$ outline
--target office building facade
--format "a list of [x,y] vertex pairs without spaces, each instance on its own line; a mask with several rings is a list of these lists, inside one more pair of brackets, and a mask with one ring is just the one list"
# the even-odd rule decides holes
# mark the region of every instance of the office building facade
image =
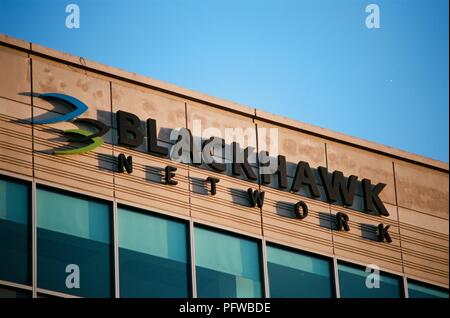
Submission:
[[[274,297],[359,297],[448,297],[449,189],[448,164],[271,114],[127,72],[0,34],[0,297]],[[179,152],[191,159],[195,154],[192,144],[199,140],[200,150],[209,144],[203,132],[210,127],[212,136],[226,136],[228,129],[241,129],[245,136],[241,144],[224,143],[225,149],[242,150],[244,144],[255,151],[258,161],[248,161],[244,151],[244,162],[237,162],[233,156],[225,163],[188,163],[175,160],[173,149],[180,141],[173,138],[173,131],[186,131],[192,146]],[[258,154],[272,151],[275,144],[279,147],[274,159],[276,170],[262,175],[264,165]]]

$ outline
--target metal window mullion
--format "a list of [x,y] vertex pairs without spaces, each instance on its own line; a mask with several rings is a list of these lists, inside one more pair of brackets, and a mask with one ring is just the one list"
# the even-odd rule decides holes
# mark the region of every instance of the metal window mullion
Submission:
[[406,275],[403,275],[403,290],[404,292],[403,297],[405,298],[409,298],[409,294],[408,287],[407,279]]
[[31,237],[32,250],[31,254],[32,268],[32,297],[37,299],[37,230],[36,197],[36,182],[33,178],[31,189],[31,231],[32,239]]
[[269,278],[268,277],[268,267],[266,243],[266,241],[263,237],[261,246],[262,248],[262,254],[263,270],[264,288],[265,294],[265,298],[270,298]]
[[193,298],[197,298],[196,274],[195,255],[195,250],[194,229],[194,224],[192,220],[192,218],[189,222],[189,234],[190,250],[190,254],[191,260],[190,258],[191,268],[191,288],[192,296]]
[[8,287],[16,289],[19,289],[25,291],[32,291],[32,287],[29,285],[25,285],[18,283],[16,283],[9,281],[0,280],[0,287]]
[[119,251],[118,230],[118,217],[117,202],[115,198],[113,201],[113,239],[114,261],[114,272],[115,294],[115,298],[120,298],[120,282],[119,277],[120,279],[119,270]]
[[334,278],[335,290],[335,294],[336,298],[341,298],[340,293],[339,280],[338,269],[338,265],[337,258],[335,257],[333,257],[333,268]]

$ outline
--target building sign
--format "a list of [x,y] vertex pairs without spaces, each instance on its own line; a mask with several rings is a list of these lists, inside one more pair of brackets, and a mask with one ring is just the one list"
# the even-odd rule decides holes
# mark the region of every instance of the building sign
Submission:
[[[258,157],[260,183],[296,194],[302,188],[306,188],[311,198],[320,199],[319,182],[323,187],[327,203],[340,204],[347,208],[353,205],[358,185],[362,188],[362,192],[365,212],[377,214],[383,216],[390,216],[379,196],[386,184],[382,183],[372,184],[371,180],[363,178],[360,182],[357,176],[352,175],[347,177],[340,171],[331,172],[325,167],[319,167],[314,171],[307,162],[301,161],[297,163],[292,185],[288,188],[287,176],[286,157],[282,155],[278,155],[270,161],[267,153],[260,153]],[[227,146],[224,140],[219,138],[212,138],[203,142],[197,147],[191,132],[186,128],[181,128],[177,134],[177,143],[170,148],[164,147],[157,144],[157,123],[155,119],[147,118],[146,124],[147,150],[150,154],[169,158],[180,162],[180,158],[185,154],[183,162],[197,165],[201,165],[206,156],[206,162],[211,169],[218,172],[225,172],[230,164],[232,174],[237,177],[243,175],[249,180],[254,182],[258,181],[257,173],[249,160],[250,148],[241,149],[239,143],[233,141],[229,147],[232,160],[227,161],[222,158],[217,158],[217,149],[222,150]],[[32,121],[36,124],[49,124],[66,121],[77,123],[87,124],[95,128],[96,132],[79,129],[66,130],[62,132],[70,141],[81,145],[79,148],[55,151],[54,154],[59,155],[81,154],[90,151],[104,143],[102,136],[109,130],[108,126],[98,120],[81,118],[75,119],[86,111],[88,107],[76,98],[67,95],[56,93],[48,93],[38,96],[43,99],[67,105],[74,110],[66,114],[48,119]],[[145,133],[141,128],[141,119],[134,114],[123,111],[118,111],[115,116],[118,130],[118,144],[130,148],[140,147],[144,142]],[[117,168],[120,173],[133,173],[133,158],[122,153],[117,158]],[[256,208],[262,208],[264,201],[264,191],[256,190],[249,188],[247,192],[249,205]],[[292,206],[292,211],[298,219],[305,219],[308,215],[308,206],[304,201],[300,200]],[[342,231],[350,231],[348,214],[340,212],[335,215],[337,230]],[[165,167],[165,175],[164,182],[170,186],[177,185],[176,174],[177,168],[169,165]],[[393,242],[388,232],[390,226],[384,226],[381,222],[378,226],[378,237],[381,242]],[[210,184],[210,195],[216,195],[216,186],[220,179],[210,176],[204,181]],[[265,167],[271,162],[276,162],[270,173],[263,173]],[[277,178],[277,186],[271,186],[273,177]],[[263,163],[261,158],[268,158]]]
[[[90,151],[102,145],[104,141],[101,137],[109,130],[109,127],[99,121],[92,119],[75,119],[73,123],[80,123],[89,124],[95,127],[98,131],[92,134],[88,131],[80,129],[66,130],[62,133],[71,141],[81,143],[86,143],[88,144],[78,148],[67,150],[60,150],[53,152],[58,155],[81,154]],[[65,115],[49,118],[50,119],[33,120],[33,124],[48,124],[69,121],[84,113],[88,108],[84,103],[74,97],[58,93],[48,93],[39,95],[40,98],[49,101],[55,101],[66,105],[75,109]]]

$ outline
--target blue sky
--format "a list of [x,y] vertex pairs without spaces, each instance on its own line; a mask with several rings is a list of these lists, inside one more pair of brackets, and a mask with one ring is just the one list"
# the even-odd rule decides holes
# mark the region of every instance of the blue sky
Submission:
[[[332,0],[157,0],[87,0],[83,1],[45,0],[0,0],[0,32],[59,50],[192,89],[291,118],[447,162],[449,157],[449,86],[448,0],[392,0],[388,1]],[[366,5],[376,3],[380,7],[381,29],[369,29],[365,27]],[[80,29],[67,29],[65,6],[71,3],[78,3],[81,13]]]

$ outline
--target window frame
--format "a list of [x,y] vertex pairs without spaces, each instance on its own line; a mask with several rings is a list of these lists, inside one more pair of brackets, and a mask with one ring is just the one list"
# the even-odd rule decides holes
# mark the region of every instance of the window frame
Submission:
[[[392,278],[396,278],[398,280],[400,292],[400,296],[396,299],[402,299],[406,298],[406,293],[403,280],[404,280],[403,275],[397,274],[390,272],[380,270],[380,275]],[[358,268],[364,270],[365,265],[360,264],[356,263],[350,262],[346,260],[337,259],[336,265],[337,267],[337,273],[339,280],[339,285],[340,295],[341,293],[342,294],[341,290],[341,280],[339,276],[339,265],[342,265],[358,269]],[[362,298],[360,297],[342,297],[342,295],[339,297],[341,298],[345,298],[349,299]],[[373,299],[376,297],[370,297],[368,298],[364,298],[367,299]],[[384,298],[388,298],[386,297],[381,297]],[[395,299],[397,298],[393,298],[391,299]]]
[[[105,204],[108,208],[109,249],[110,278],[111,280],[109,298],[115,298],[116,292],[115,257],[115,243],[114,238],[115,234],[114,219],[114,201],[82,193],[80,193],[70,190],[59,188],[42,183],[36,182],[35,187],[36,198],[34,203],[36,206],[34,207],[35,213],[35,219],[36,250],[34,251],[36,267],[35,271],[36,289],[38,291],[48,291],[47,289],[39,287],[38,282],[38,257],[37,253],[38,245],[38,231],[39,227],[37,223],[38,215],[37,205],[38,197],[37,191],[41,189],[55,193],[73,197],[78,199],[94,201],[96,202]],[[84,297],[68,293],[64,293],[59,291],[48,290],[50,292],[57,294],[66,295],[72,297]]]
[[[27,199],[26,197],[28,207],[26,215],[27,221],[27,237],[28,235],[27,244],[27,282],[26,284],[20,283],[15,282],[7,280],[0,280],[0,282],[5,282],[4,286],[12,286],[14,288],[21,288],[16,286],[26,286],[32,288],[33,284],[33,258],[34,254],[33,247],[34,247],[33,242],[33,211],[34,207],[33,196],[33,182],[28,180],[18,178],[0,173],[0,180],[8,182],[14,182],[26,186],[27,190]],[[10,283],[8,285],[5,283]],[[10,284],[15,284],[13,285],[9,285]]]
[[[330,281],[332,292],[330,299],[337,298],[337,292],[336,287],[337,279],[335,276],[335,271],[333,257],[315,253],[297,248],[280,244],[281,243],[277,243],[266,241],[266,255],[267,253],[267,247],[269,246],[290,252],[307,256],[320,259],[329,262],[330,277]],[[269,287],[270,291],[270,283],[269,272],[267,268],[267,276]],[[268,257],[265,262],[268,264]]]
[[[266,283],[265,266],[267,262],[264,256],[266,254],[263,250],[264,247],[263,240],[257,237],[231,231],[227,229],[216,227],[209,224],[200,223],[193,220],[192,232],[191,234],[193,239],[192,241],[194,253],[196,249],[195,242],[195,228],[201,228],[207,230],[234,237],[251,241],[257,243],[258,261],[259,275],[261,286],[261,299],[267,298]],[[194,264],[195,278],[197,279],[197,262]],[[198,287],[196,290],[197,298],[202,298],[198,296]],[[196,287],[198,285],[197,281],[195,283]]]
[[[192,234],[189,220],[145,209],[137,207],[122,203],[114,202],[117,216],[117,227],[115,228],[117,237],[117,249],[115,249],[117,256],[118,263],[120,264],[120,255],[119,251],[120,247],[119,242],[119,209],[126,209],[132,212],[148,215],[170,221],[181,223],[185,225],[186,229],[186,252],[187,268],[188,296],[185,298],[193,298],[194,291],[193,288],[193,279],[194,279],[192,271],[193,261],[192,255],[191,240]],[[117,269],[117,279],[120,283],[120,267],[118,264]],[[118,298],[120,298],[120,284],[117,292]]]

